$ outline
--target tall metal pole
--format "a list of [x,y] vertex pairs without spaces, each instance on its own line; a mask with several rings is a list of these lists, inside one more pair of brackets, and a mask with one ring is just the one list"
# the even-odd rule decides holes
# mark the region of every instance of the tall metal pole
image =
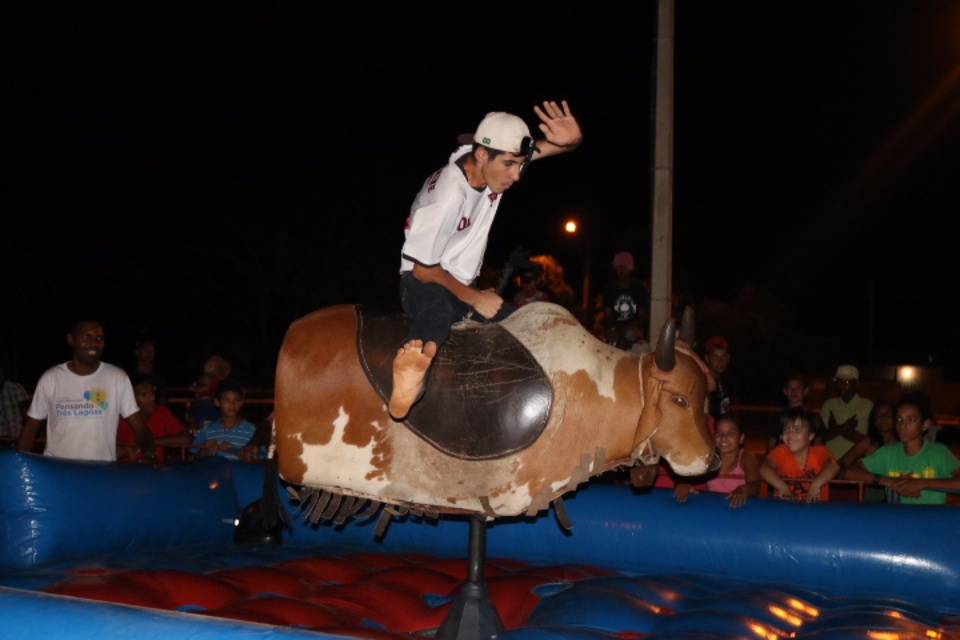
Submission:
[[591,329],[593,317],[592,313],[594,309],[591,298],[591,270],[590,265],[591,259],[590,250],[591,252],[590,239],[584,230],[583,241],[583,280],[582,285],[583,289],[582,294],[583,320],[587,328]]
[[673,108],[674,78],[674,0],[658,0],[658,17],[656,43],[656,68],[654,82],[655,95],[653,200],[652,205],[651,292],[650,333],[654,335],[671,315],[672,269]]
[[869,366],[873,365],[874,322],[875,300],[875,281],[872,276],[869,281],[868,294],[868,309],[867,356],[866,361]]

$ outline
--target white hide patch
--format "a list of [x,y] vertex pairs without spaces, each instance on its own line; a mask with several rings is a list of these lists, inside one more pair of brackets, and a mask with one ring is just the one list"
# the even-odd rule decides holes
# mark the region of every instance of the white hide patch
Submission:
[[[375,440],[362,447],[344,443],[345,431],[350,421],[350,417],[341,405],[337,418],[333,422],[334,431],[329,444],[313,445],[304,443],[301,459],[305,465],[304,483],[310,485],[349,487],[358,491],[374,494],[383,486],[385,480],[381,475],[370,481],[366,477],[377,469],[371,464]],[[371,425],[378,431],[384,429],[382,425],[375,423]]]
[[533,303],[522,307],[500,323],[526,347],[551,379],[557,372],[571,376],[583,370],[596,385],[598,392],[602,397],[615,399],[614,384],[615,363],[622,358],[631,357],[629,353],[605,344],[586,331],[573,316],[562,307],[551,303]]

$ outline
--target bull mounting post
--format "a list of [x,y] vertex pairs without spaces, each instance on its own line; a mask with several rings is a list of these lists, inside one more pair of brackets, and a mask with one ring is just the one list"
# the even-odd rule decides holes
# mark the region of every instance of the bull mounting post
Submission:
[[488,637],[503,631],[504,626],[497,610],[490,597],[489,590],[483,578],[486,549],[486,538],[487,524],[481,516],[473,516],[470,520],[468,556],[468,569],[467,580],[460,588],[457,598],[436,634],[437,640],[475,640]]

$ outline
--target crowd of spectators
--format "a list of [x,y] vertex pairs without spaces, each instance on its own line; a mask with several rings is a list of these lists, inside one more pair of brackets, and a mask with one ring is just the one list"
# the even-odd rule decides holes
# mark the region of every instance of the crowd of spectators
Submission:
[[[948,447],[935,441],[936,422],[930,398],[920,392],[907,393],[894,405],[859,395],[860,371],[851,363],[838,366],[832,378],[835,394],[816,408],[808,405],[810,386],[807,377],[797,372],[787,376],[783,385],[784,406],[765,421],[762,453],[747,452],[745,427],[734,411],[738,404],[737,378],[730,372],[731,346],[721,335],[705,340],[702,356],[706,365],[708,396],[707,411],[722,465],[711,476],[681,480],[662,468],[656,485],[673,487],[678,501],[687,502],[699,491],[723,492],[732,507],[740,507],[766,487],[768,497],[809,502],[831,500],[830,483],[839,480],[864,484],[866,501],[943,504],[950,492],[960,491],[960,462]],[[31,398],[21,384],[8,380],[0,368],[0,436],[15,440],[20,451],[34,451],[41,432],[45,431],[44,454],[75,459],[163,464],[172,447],[184,458],[221,456],[251,461],[264,457],[265,428],[244,418],[245,389],[232,375],[231,362],[219,354],[210,357],[189,390],[193,397],[183,404],[182,420],[167,406],[169,389],[156,364],[157,345],[150,339],[138,341],[134,348],[135,363],[126,372],[100,360],[107,340],[102,326],[94,320],[81,320],[66,335],[71,359],[44,372]],[[527,304],[548,299],[538,289],[539,273],[520,274],[521,292]],[[644,338],[646,314],[641,312],[611,335]],[[618,283],[633,286],[629,257],[621,252],[615,259]],[[634,300],[634,306],[644,310],[645,302]],[[628,307],[622,300],[612,306]],[[618,326],[615,314],[610,326]]]
[[72,326],[65,339],[71,354],[70,360],[50,368],[41,376],[31,397],[20,384],[7,380],[0,369],[0,436],[14,441],[17,450],[35,452],[42,438],[42,453],[54,457],[94,461],[143,462],[159,466],[164,464],[169,450],[178,450],[181,459],[214,455],[251,461],[263,457],[265,433],[242,417],[245,395],[244,387],[231,376],[231,362],[220,355],[211,356],[205,363],[202,374],[189,388],[193,397],[182,403],[181,419],[170,408],[166,380],[156,367],[156,344],[151,338],[138,341],[134,347],[134,365],[125,371],[100,359],[107,343],[104,328],[97,320],[85,319]]
[[[948,447],[935,441],[935,416],[930,398],[921,391],[905,393],[895,405],[873,401],[859,395],[859,370],[854,365],[842,364],[831,378],[837,395],[826,400],[817,412],[807,406],[809,385],[806,377],[799,373],[789,374],[784,385],[785,407],[767,420],[764,431],[766,452],[761,461],[759,474],[768,488],[768,495],[773,498],[809,502],[830,501],[830,483],[837,480],[865,484],[864,501],[912,504],[945,504],[949,493],[960,493],[960,461]],[[711,490],[711,481],[729,476],[731,455],[729,451],[730,424],[740,424],[733,411],[735,402],[725,402],[718,382],[729,364],[729,346],[725,340],[715,337],[707,341],[703,355],[708,367],[708,413],[723,462],[718,472],[704,478],[681,480],[661,470],[657,486],[674,486],[677,500],[684,503],[696,488],[724,492],[732,506],[738,506],[750,495],[757,495],[749,474],[742,475],[734,494],[728,484]]]

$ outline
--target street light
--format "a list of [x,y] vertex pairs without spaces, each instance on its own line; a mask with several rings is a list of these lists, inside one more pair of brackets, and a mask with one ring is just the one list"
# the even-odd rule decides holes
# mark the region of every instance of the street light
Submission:
[[[583,267],[582,302],[583,322],[589,326],[591,322],[590,313],[590,286],[591,282],[590,271],[590,243],[589,236],[581,231],[579,235],[582,243]],[[565,222],[564,229],[566,233],[576,236],[579,229],[577,221],[572,219]]]

